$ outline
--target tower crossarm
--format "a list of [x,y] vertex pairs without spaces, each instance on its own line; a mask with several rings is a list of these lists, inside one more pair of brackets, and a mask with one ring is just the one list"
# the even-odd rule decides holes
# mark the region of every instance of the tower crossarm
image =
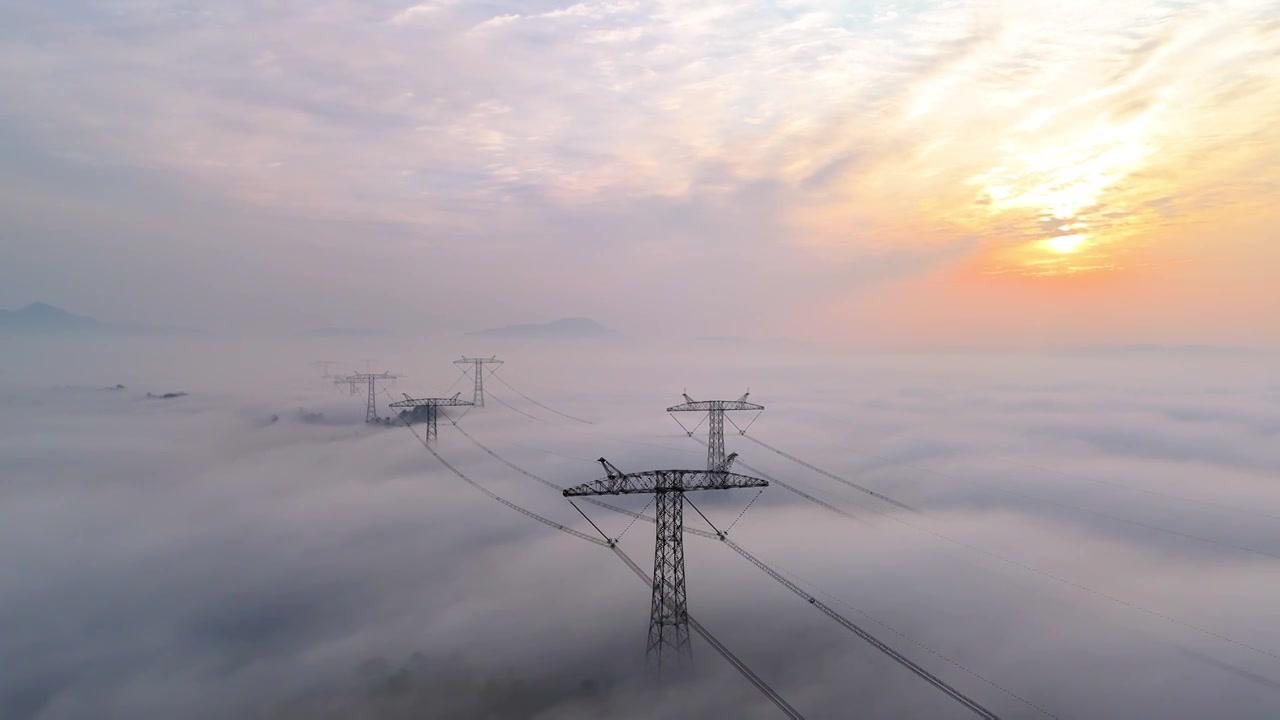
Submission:
[[697,412],[720,411],[762,411],[765,407],[747,401],[749,392],[734,400],[719,400],[697,401],[693,399],[687,394],[683,394],[685,403],[666,408],[668,412]]
[[503,361],[498,359],[494,356],[486,358],[464,356],[460,359],[452,362],[459,365],[479,363],[498,365],[502,365]]
[[715,400],[711,401],[698,401],[688,402],[667,408],[667,412],[692,411],[699,411],[703,412],[715,410],[729,411],[738,410],[746,410],[755,411],[764,410],[763,406],[754,403],[743,401],[734,401]]
[[336,379],[334,383],[365,382],[372,380],[396,379],[400,377],[389,372],[383,372],[381,373],[356,373]]
[[566,497],[650,493],[677,492],[758,487],[768,487],[768,482],[762,479],[725,471],[689,470],[674,470],[654,470],[616,475],[565,489],[562,494]]
[[650,619],[646,656],[661,676],[665,663],[677,662],[685,673],[692,668],[685,566],[683,509],[688,491],[767,487],[769,483],[762,479],[730,472],[725,462],[705,470],[655,470],[626,473],[604,458],[598,458],[606,473],[606,477],[584,484],[564,489],[562,493],[567,498],[597,495],[652,494],[655,508],[655,538]]
[[412,398],[408,397],[404,400],[391,403],[387,407],[395,408],[418,407],[432,405],[441,407],[458,406],[469,406],[474,404],[470,401],[461,400],[456,396],[448,398]]

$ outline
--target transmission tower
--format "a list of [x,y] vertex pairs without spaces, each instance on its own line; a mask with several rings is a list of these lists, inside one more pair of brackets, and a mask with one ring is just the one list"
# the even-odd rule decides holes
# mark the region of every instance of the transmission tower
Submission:
[[423,398],[415,399],[404,393],[405,400],[391,403],[389,408],[414,408],[411,412],[406,413],[402,411],[401,416],[409,424],[416,422],[424,421],[428,424],[425,435],[428,442],[438,437],[437,421],[441,407],[472,406],[472,402],[459,400],[461,392],[449,398]]
[[[724,440],[725,411],[764,411],[764,407],[754,403],[747,402],[748,392],[736,400],[695,401],[687,393],[683,395],[685,403],[667,408],[668,413],[681,412],[707,412],[709,421],[707,467],[707,471],[726,470],[732,461],[732,456],[726,458]],[[692,437],[693,431],[685,430]]]
[[464,356],[459,360],[455,360],[454,364],[464,368],[468,365],[473,365],[474,381],[474,394],[472,404],[477,407],[484,407],[483,371],[485,365],[501,366],[504,362],[493,356],[486,358],[473,358]]
[[606,471],[606,478],[563,490],[564,497],[645,493],[656,494],[656,536],[652,582],[651,614],[646,651],[647,660],[661,675],[664,659],[669,659],[686,669],[691,667],[692,658],[689,631],[683,539],[683,520],[684,492],[699,490],[718,490],[768,486],[765,480],[729,472],[730,460],[719,470],[656,470],[625,474],[604,458],[599,458]]
[[333,381],[335,385],[341,385],[345,384],[349,385],[349,394],[355,394],[357,387],[357,380],[349,376],[336,376]]
[[322,379],[327,380],[336,377],[329,372],[330,367],[333,365],[339,364],[338,361],[325,360],[311,362],[311,366],[321,366],[322,370]]
[[378,418],[376,406],[376,383],[380,380],[393,380],[399,377],[388,372],[381,373],[357,373],[338,379],[334,383],[348,383],[353,394],[358,383],[367,383],[368,393],[366,423],[376,422]]

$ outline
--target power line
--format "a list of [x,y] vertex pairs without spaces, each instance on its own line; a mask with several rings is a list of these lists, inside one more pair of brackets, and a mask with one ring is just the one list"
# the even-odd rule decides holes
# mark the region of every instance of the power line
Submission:
[[[797,720],[803,720],[803,716],[716,638],[690,615],[687,619],[691,628],[701,636],[716,651],[763,694],[790,718]],[[652,585],[652,580],[622,549],[615,544],[610,547],[645,585]]]
[[[857,521],[858,517],[849,512],[824,501],[796,487],[778,479],[745,462],[736,461],[738,465],[763,478],[817,505],[846,518]],[[698,438],[691,438],[696,442],[705,445],[706,443]]]
[[763,490],[760,490],[748,503],[731,524],[725,528],[725,534],[727,534],[742,518],[759,497],[763,494]]
[[532,415],[521,410],[503,400],[490,390],[486,392],[489,397],[497,401],[502,405],[515,412],[528,418],[544,424],[547,422],[545,419]]
[[[563,491],[565,487],[546,479],[511,462],[488,447],[469,434],[459,425],[455,425],[455,429],[484,452],[513,470],[559,492]],[[619,507],[593,497],[587,496],[580,498],[584,501],[613,512],[651,523],[656,522],[654,518],[634,511]],[[685,532],[709,539],[718,539],[715,534],[699,529],[685,526]]]
[[460,370],[460,374],[449,387],[446,389],[445,394],[447,395],[449,391],[453,390],[461,380],[469,377],[465,371]]
[[[944,533],[915,524],[898,515],[885,513],[883,516],[908,527],[946,541],[957,546],[976,552],[1002,562],[1127,608],[1156,618],[1280,661],[1280,655],[1172,616],[1143,606],[1010,558],[991,550],[959,540]],[[772,481],[771,477],[740,461],[740,465],[763,477]],[[926,514],[918,513],[923,517],[930,517]],[[807,466],[812,466],[807,463],[801,463]]]
[[638,512],[634,516],[624,529],[614,540],[616,542],[620,542],[621,539],[634,524],[638,520],[642,517],[649,519],[648,517],[643,514],[653,503],[657,495],[653,495],[642,509]]
[[[806,600],[846,628],[854,632],[861,638],[870,642],[879,650],[893,650],[872,636],[829,606],[821,604],[811,595],[801,590],[793,583],[788,580],[780,573],[772,569],[740,545],[728,541],[726,537],[728,529],[723,533],[713,533],[685,526],[682,531],[709,539],[723,540],[731,545],[736,552],[746,558],[776,581],[782,584],[789,590]],[[960,663],[933,650],[926,645],[913,639],[881,622],[866,612],[841,601],[842,603],[876,623],[913,643],[984,682],[996,689],[1050,717],[1057,717],[1025,699],[964,666]],[[558,486],[510,462],[476,440],[460,428],[456,428],[475,444],[487,453],[518,472],[554,488]],[[636,513],[602,503],[595,503],[619,513],[632,515],[634,519],[643,519],[652,523],[656,520],[640,513]],[[911,662],[907,667],[918,674],[920,672],[928,672]],[[891,658],[898,662],[906,658],[895,652],[889,653]],[[929,677],[944,685],[943,681],[930,674]],[[586,496],[583,500],[592,501],[592,497]],[[594,526],[594,522],[587,518]],[[601,531],[601,536],[606,537]],[[743,516],[739,514],[739,519]],[[757,499],[760,493],[756,495]],[[752,501],[754,504],[755,497]]]
[[[502,498],[468,477],[442,458],[411,426],[404,424],[433,456],[456,475],[491,498],[525,515],[568,534],[600,546],[610,547],[646,585],[651,585],[651,579],[613,542],[596,538],[563,525],[525,509]],[[793,720],[804,720],[803,716],[704,627],[692,617],[687,617],[688,625],[768,699]]]
[[692,670],[692,656],[689,632],[683,514],[687,493],[697,491],[720,491],[751,487],[767,487],[767,482],[761,479],[727,471],[728,462],[703,470],[681,469],[623,472],[603,457],[598,460],[607,473],[604,478],[567,488],[561,493],[566,497],[637,494],[652,494],[655,498],[655,543],[651,609],[646,655],[660,676],[669,656],[684,673]]
[[[1100,590],[1018,561],[996,552],[955,538],[947,534],[915,524],[898,515],[881,513],[889,519],[962,548],[981,554],[993,559],[1126,608],[1279,661],[1280,655],[1248,643],[1165,613],[1157,611]],[[739,465],[762,478],[832,512],[847,518],[857,520],[856,516],[821,500],[762,471],[742,461],[738,461]],[[816,469],[813,465],[785,453],[778,453],[809,468]],[[620,508],[610,507],[614,511],[630,515],[635,514]],[[685,529],[698,535],[703,532],[692,528]],[[916,513],[924,517],[929,516],[917,510]],[[706,445],[699,438],[691,438],[702,444]],[[825,471],[816,470],[826,475]],[[709,532],[706,536],[714,537]]]
[[794,593],[886,655],[979,716],[988,720],[998,720],[998,716],[961,692],[878,639],[821,601],[814,597],[727,538],[722,538],[723,542]]
[[746,435],[745,431],[741,431],[741,435],[748,440],[812,470],[816,472],[899,508],[912,512],[920,512],[914,508],[877,492],[817,467],[751,436]]
[[496,379],[517,394],[526,400],[548,411],[571,420],[585,424],[594,424],[593,422],[564,413],[548,406],[524,394],[511,385],[500,376],[496,375],[496,371],[489,376]]
[[[959,476],[946,474],[915,462],[909,463],[926,472],[945,478],[958,480],[979,487],[1028,499],[1095,515],[1117,522],[1124,523],[1197,541],[1270,557],[1280,559],[1280,554],[1251,548],[1113,515],[1107,513],[1076,505],[1000,487]],[[858,490],[903,509],[918,513],[919,511],[900,502],[852,482],[787,453],[745,433],[741,433],[746,439],[816,472]],[[1042,470],[1053,472],[1027,463],[1022,463]]]
[[[484,452],[513,470],[559,492],[563,491],[565,487],[544,478],[512,463],[476,439],[455,423],[455,429]],[[656,521],[652,518],[611,504],[590,496],[581,498],[586,502],[618,513],[645,520],[651,523]],[[697,534],[703,532],[687,528],[688,531]],[[712,534],[706,533],[707,537],[715,538]]]
[[[1011,559],[999,554],[959,540],[942,533],[911,523],[898,516],[890,514],[887,516],[909,527],[947,541],[960,547],[974,551],[1008,564],[1128,608],[1237,646],[1279,660],[1280,656],[1249,644],[1165,614],[1147,608],[1095,589]],[[793,488],[743,463],[738,463],[753,472],[818,504],[846,516],[844,512]],[[829,477],[833,475],[793,456],[779,452],[779,454]],[[710,533],[686,527],[686,531],[705,537],[715,537]],[[634,516],[638,514],[618,508],[609,508],[614,511]],[[1008,692],[992,682],[993,687]],[[738,545],[739,554],[745,551]],[[1020,700],[1024,700],[1011,693],[1007,693]],[[780,582],[785,579],[774,578]],[[914,511],[926,517],[922,512]],[[646,516],[647,521],[654,521]],[[834,479],[841,480],[837,475]]]
[[879,620],[857,607],[827,592],[823,591],[813,582],[804,580],[793,572],[791,574],[839,604],[851,610],[860,614],[881,627],[980,680],[1045,715],[1049,717],[1058,718],[1053,713],[1041,707],[949,657]]
[[601,546],[608,544],[592,536],[561,524],[543,516],[528,510],[497,495],[463,473],[447,461],[421,436],[408,423],[401,419],[402,423],[437,460],[454,474],[467,483],[491,498],[512,509],[558,530]]
[[[1011,559],[1000,554],[959,540],[943,533],[919,526],[895,515],[877,512],[906,526],[1000,561],[1123,606],[1272,658],[1280,659],[1279,655],[1169,615],[1151,609]],[[847,517],[854,518],[842,510],[809,495],[778,480],[772,476],[742,461],[737,461],[740,466],[825,508]],[[824,475],[838,480],[842,479],[796,457],[780,451],[770,446],[765,446],[783,456]],[[918,514],[925,516],[920,511],[914,510]],[[705,445],[699,439],[692,439]]]

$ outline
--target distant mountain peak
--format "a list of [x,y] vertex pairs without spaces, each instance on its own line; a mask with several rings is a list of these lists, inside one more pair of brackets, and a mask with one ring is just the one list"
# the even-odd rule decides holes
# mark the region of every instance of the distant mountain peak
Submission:
[[161,327],[127,323],[103,323],[91,317],[77,315],[48,303],[35,301],[17,310],[0,310],[0,333],[22,335],[51,335],[85,333],[146,334],[191,332],[189,327]]
[[65,310],[49,304],[37,301],[30,303],[16,311],[14,313],[36,316],[79,317]]
[[535,338],[567,339],[580,338],[603,338],[616,336],[617,332],[588,317],[568,317],[541,324],[526,324],[510,325],[500,328],[489,329],[469,334],[474,337]]
[[14,311],[0,310],[0,331],[6,331],[26,333],[56,333],[94,330],[99,328],[99,323],[91,318],[77,315],[47,303],[36,301]]

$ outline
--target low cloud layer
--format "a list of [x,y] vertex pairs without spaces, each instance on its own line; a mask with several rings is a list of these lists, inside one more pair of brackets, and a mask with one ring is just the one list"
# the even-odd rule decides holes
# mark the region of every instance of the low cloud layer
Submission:
[[[192,340],[158,339],[113,356],[54,353],[42,369],[27,365],[3,388],[0,535],[8,557],[0,576],[0,715],[17,718],[306,717],[775,717],[777,712],[695,637],[696,680],[657,693],[642,679],[649,592],[611,553],[556,532],[486,498],[449,473],[403,428],[365,427],[362,396],[321,381],[302,359],[311,348],[264,347],[261,380],[228,373],[223,359],[159,366],[146,357],[185,355]],[[501,376],[529,396],[595,424],[573,423],[528,403],[500,383],[489,382],[495,398],[463,419],[467,431],[509,460],[563,485],[595,479],[601,454],[624,469],[702,465],[705,452],[661,412],[684,389],[696,397],[736,396],[748,387],[767,408],[751,435],[923,511],[902,513],[732,434],[728,444],[748,463],[858,516],[852,522],[771,486],[731,530],[735,540],[889,643],[1005,717],[1042,717],[1033,704],[1060,717],[1272,717],[1280,706],[1277,542],[1280,397],[1262,356],[1148,356],[1139,374],[1131,356],[722,355],[641,363],[622,354],[591,357],[545,349],[509,353]],[[966,712],[712,540],[687,540],[691,612],[807,717],[966,717]],[[561,497],[495,461],[445,424],[437,448],[446,459],[502,496],[560,522],[591,531]],[[438,394],[457,376],[443,352],[387,348],[385,364],[409,375],[390,390]],[[587,506],[593,518],[643,566],[651,560],[653,526]],[[734,521],[752,492],[697,495],[695,501],[721,528]],[[31,358],[66,346],[50,340],[23,350]],[[145,396],[178,389],[191,395],[166,401]],[[618,503],[640,510],[647,498],[623,498]]]

